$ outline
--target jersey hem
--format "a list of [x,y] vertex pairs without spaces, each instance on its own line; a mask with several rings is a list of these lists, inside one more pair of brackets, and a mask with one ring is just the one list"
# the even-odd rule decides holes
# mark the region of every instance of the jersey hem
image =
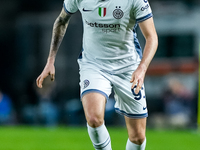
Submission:
[[129,118],[139,119],[140,118],[144,118],[148,117],[148,113],[140,114],[134,114],[126,113],[125,111],[118,109],[120,108],[115,108],[115,111],[119,114],[126,116]]

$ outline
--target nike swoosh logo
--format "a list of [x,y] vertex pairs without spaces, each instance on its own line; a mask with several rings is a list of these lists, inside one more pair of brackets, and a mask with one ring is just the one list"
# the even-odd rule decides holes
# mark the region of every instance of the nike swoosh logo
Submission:
[[143,110],[146,110],[147,108],[148,107],[143,107]]
[[91,11],[93,10],[88,10],[84,8],[83,7],[83,11]]

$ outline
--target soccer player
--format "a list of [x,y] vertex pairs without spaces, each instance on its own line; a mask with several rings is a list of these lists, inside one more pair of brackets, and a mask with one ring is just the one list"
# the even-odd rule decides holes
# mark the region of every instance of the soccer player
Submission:
[[[124,116],[128,133],[128,138],[126,146],[126,150],[144,150],[146,145],[146,137],[145,133],[146,129],[146,119],[148,115],[143,82],[148,67],[156,51],[158,43],[157,34],[154,25],[151,8],[147,0],[64,0],[63,8],[60,14],[54,23],[52,39],[48,59],[45,67],[43,71],[36,81],[39,88],[42,88],[43,81],[49,74],[54,81],[55,76],[55,71],[54,64],[56,55],[68,25],[71,16],[79,10],[82,16],[84,32],[83,37],[83,50],[79,57],[78,61],[80,69],[80,77],[81,99],[87,123],[88,133],[95,149],[102,150],[112,150],[110,136],[104,122],[104,116],[105,106],[112,89],[114,90],[116,103],[115,104],[116,111]],[[146,41],[142,57],[141,49],[137,39],[135,31],[137,24],[138,24]]]

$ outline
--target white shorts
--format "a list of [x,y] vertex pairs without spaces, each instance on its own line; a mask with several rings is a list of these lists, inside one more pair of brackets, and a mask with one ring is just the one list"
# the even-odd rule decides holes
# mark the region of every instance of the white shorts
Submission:
[[133,72],[133,71],[126,72],[118,74],[112,74],[105,71],[101,70],[93,64],[80,61],[77,62],[79,62],[80,72],[80,80],[81,98],[83,97],[82,96],[88,93],[94,92],[99,93],[105,96],[106,99],[108,100],[111,93],[113,87],[115,102],[115,109],[117,113],[124,115],[131,118],[143,118],[148,117],[148,116],[145,93],[144,84],[142,87],[140,91],[137,95],[134,92],[134,90],[131,90],[132,83],[130,83],[131,76]]

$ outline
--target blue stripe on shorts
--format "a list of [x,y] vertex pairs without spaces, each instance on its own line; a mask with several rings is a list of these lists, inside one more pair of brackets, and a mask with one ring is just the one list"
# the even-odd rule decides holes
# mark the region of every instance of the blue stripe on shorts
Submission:
[[81,94],[81,100],[83,96],[88,93],[99,93],[103,95],[103,97],[104,95],[107,101],[109,99],[108,95],[104,92],[96,89],[89,89],[85,91]]
[[148,113],[140,114],[132,114],[126,113],[126,112],[119,109],[120,108],[115,108],[115,111],[120,114],[126,116],[130,118],[144,118],[148,117]]

